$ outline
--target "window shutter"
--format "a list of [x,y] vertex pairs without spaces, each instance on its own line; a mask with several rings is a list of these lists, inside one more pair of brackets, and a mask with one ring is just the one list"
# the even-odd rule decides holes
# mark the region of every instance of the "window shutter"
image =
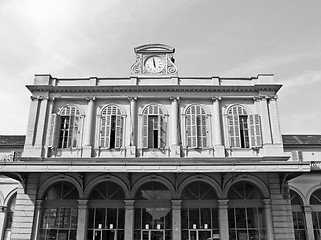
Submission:
[[147,114],[143,114],[143,148],[148,148],[148,116]]
[[191,146],[189,147],[196,148],[198,147],[197,140],[197,121],[196,108],[197,107],[193,106],[191,108],[192,112],[191,110],[191,116],[190,114],[191,118]]
[[53,113],[50,117],[50,124],[48,127],[48,133],[47,142],[47,146],[52,148],[57,147],[58,143],[59,135],[59,131],[58,127],[60,126],[60,115]]
[[261,126],[260,114],[255,114],[253,115],[249,115],[249,121],[250,139],[251,147],[262,147],[262,143]]
[[101,146],[104,148],[110,148],[110,141],[111,125],[111,116],[109,113],[106,117],[106,122],[104,135],[105,141],[105,145]]
[[239,116],[237,115],[232,115],[230,116],[229,117],[229,125],[230,143],[231,147],[236,147],[240,148],[241,147],[240,142],[240,137],[239,120]]
[[158,118],[158,144],[159,148],[163,148],[162,149],[166,147],[166,121],[165,121],[163,116],[159,115]]
[[116,118],[116,124],[115,141],[115,148],[121,148],[122,140],[122,117],[119,115],[117,115]]

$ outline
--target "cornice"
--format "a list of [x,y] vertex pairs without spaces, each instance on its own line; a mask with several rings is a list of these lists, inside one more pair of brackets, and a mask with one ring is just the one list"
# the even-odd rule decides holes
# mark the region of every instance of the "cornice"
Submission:
[[123,86],[62,86],[40,85],[26,85],[30,92],[38,92],[61,93],[89,93],[110,92],[108,93],[116,92],[114,93],[129,92],[216,92],[214,93],[220,92],[224,93],[229,92],[249,92],[268,91],[272,91],[276,92],[280,89],[282,85],[275,84],[271,85],[263,85],[259,85],[247,86],[225,86],[193,85],[167,85],[163,86],[155,85],[151,86],[151,85],[146,86],[146,85],[140,86],[142,85],[131,86],[133,85]]

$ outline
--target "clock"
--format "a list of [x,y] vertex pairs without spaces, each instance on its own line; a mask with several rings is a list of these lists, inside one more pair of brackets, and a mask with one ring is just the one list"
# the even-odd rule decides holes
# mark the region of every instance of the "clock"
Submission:
[[151,56],[146,59],[144,65],[147,72],[152,73],[159,73],[164,69],[165,65],[165,63],[163,59],[159,56],[155,55],[156,56]]

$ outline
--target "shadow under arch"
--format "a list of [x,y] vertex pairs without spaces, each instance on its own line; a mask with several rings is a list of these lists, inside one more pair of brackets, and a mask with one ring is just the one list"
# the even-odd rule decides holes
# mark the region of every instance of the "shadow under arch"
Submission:
[[220,186],[214,179],[208,176],[204,175],[201,175],[197,174],[199,175],[194,175],[187,178],[180,184],[177,193],[177,197],[181,199],[181,195],[185,187],[189,184],[193,182],[200,181],[210,184],[214,189],[215,190],[219,200],[221,198],[223,194]]
[[319,185],[315,185],[317,186],[314,186],[311,188],[310,189],[307,193],[306,198],[307,205],[310,205],[310,200],[313,193],[318,190],[321,190],[321,186]]
[[233,185],[239,182],[245,181],[251,183],[257,187],[261,191],[263,199],[269,199],[270,197],[270,193],[268,188],[264,182],[262,180],[255,176],[247,174],[241,174],[237,176],[237,177],[230,180],[228,182],[225,186],[223,192],[222,197],[226,199],[229,191]]
[[130,198],[133,199],[135,198],[136,193],[140,186],[147,182],[154,181],[164,184],[168,189],[170,192],[172,199],[174,199],[177,197],[176,192],[174,187],[169,180],[164,177],[157,175],[151,174],[153,175],[148,175],[140,179],[134,184],[130,193]]
[[8,204],[12,197],[16,194],[17,194],[17,191],[18,187],[16,187],[10,191],[7,195],[5,199],[3,200],[3,204],[4,206],[8,206]]
[[291,186],[289,186],[289,190],[291,190],[298,194],[301,199],[303,205],[307,205],[309,204],[308,201],[304,195],[300,190],[295,187]]
[[44,195],[49,187],[52,185],[61,181],[66,181],[74,185],[78,191],[79,199],[83,199],[83,191],[81,186],[78,181],[74,178],[70,176],[66,175],[60,176],[62,175],[56,175],[46,180],[39,188],[37,194],[37,199],[43,199]]
[[88,185],[86,187],[84,191],[84,199],[88,199],[90,193],[93,188],[98,184],[106,181],[110,181],[115,183],[119,185],[122,189],[124,193],[125,197],[125,199],[128,199],[130,197],[130,193],[126,184],[119,178],[115,176],[111,175],[105,176],[107,175],[101,175],[103,176],[99,176],[90,181]]

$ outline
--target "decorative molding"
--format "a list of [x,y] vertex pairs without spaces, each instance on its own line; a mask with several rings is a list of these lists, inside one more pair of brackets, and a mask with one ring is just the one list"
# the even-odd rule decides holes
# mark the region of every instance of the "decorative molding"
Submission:
[[213,102],[219,101],[223,98],[219,97],[213,97],[211,98]]
[[142,64],[143,66],[142,58],[142,54],[136,54],[136,61],[131,67],[131,73],[134,74],[141,74],[142,72]]
[[88,101],[96,101],[96,97],[86,97],[85,100]]
[[41,101],[42,100],[47,100],[51,99],[47,96],[36,96],[32,95],[31,97],[30,95],[30,98],[32,101],[37,100]]
[[170,100],[172,101],[179,102],[180,101],[180,97],[172,97],[171,95]]
[[128,97],[128,99],[127,97],[128,101],[133,102],[137,101],[138,98],[136,97]]
[[174,63],[174,59],[173,54],[167,54],[167,73],[170,74],[177,74],[178,72],[176,65]]

